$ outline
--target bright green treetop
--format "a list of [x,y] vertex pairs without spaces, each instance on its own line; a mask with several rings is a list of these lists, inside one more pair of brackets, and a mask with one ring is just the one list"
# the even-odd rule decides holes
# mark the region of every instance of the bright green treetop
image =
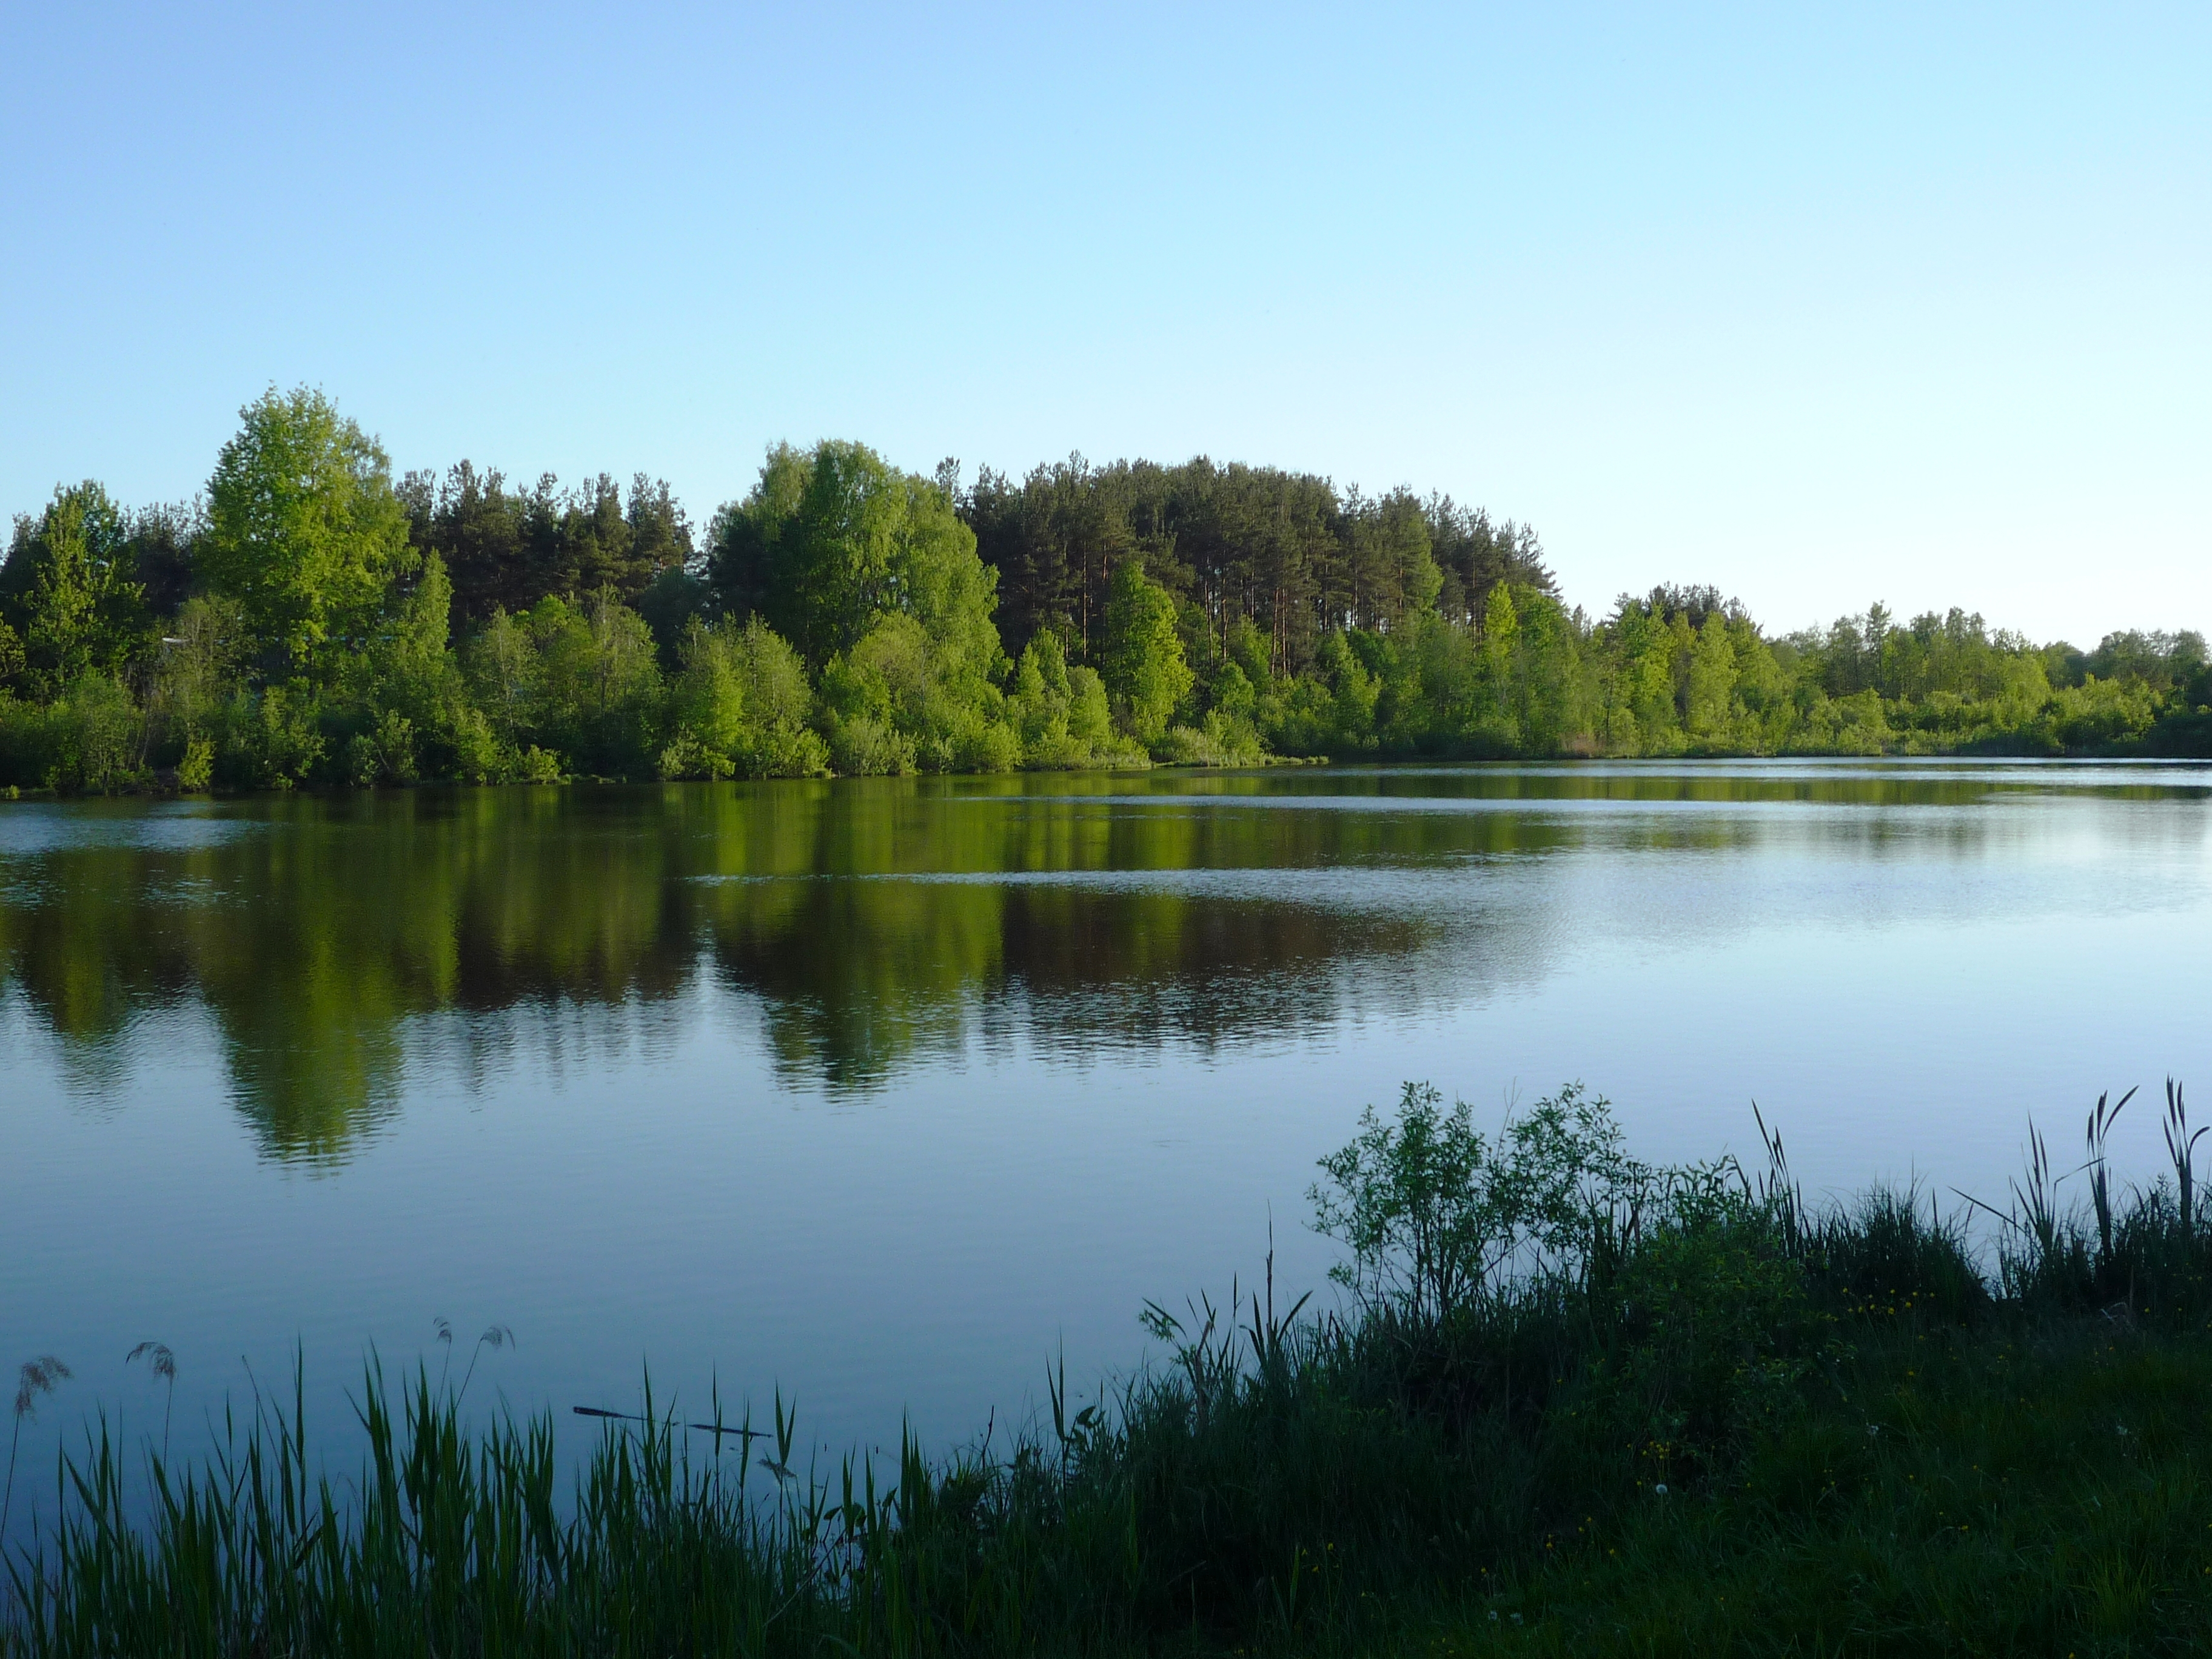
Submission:
[[222,449],[210,487],[209,530],[198,557],[199,573],[211,589],[236,598],[253,636],[283,649],[292,666],[314,676],[327,674],[341,652],[363,644],[380,619],[392,580],[413,566],[405,508],[392,488],[387,454],[352,419],[340,416],[321,392],[302,387],[285,394],[272,389],[241,410],[242,428]]
[[752,494],[718,513],[714,527],[714,580],[732,611],[761,616],[817,667],[856,646],[886,616],[906,615],[918,622],[945,668],[985,675],[997,668],[1001,651],[994,622],[997,574],[977,557],[975,538],[937,482],[898,471],[863,444],[826,441],[805,452],[783,444],[770,452]]

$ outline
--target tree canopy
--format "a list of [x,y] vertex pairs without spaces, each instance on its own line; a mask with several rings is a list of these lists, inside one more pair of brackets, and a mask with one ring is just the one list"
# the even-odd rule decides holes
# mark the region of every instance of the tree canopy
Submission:
[[381,446],[313,388],[279,393],[274,387],[241,410],[241,430],[222,447],[209,487],[209,524],[195,562],[208,590],[235,599],[254,638],[311,678],[326,675],[342,652],[363,646],[380,618],[392,581],[420,562],[409,542],[407,512],[392,488],[388,459]]
[[0,598],[14,646],[0,647],[0,658],[17,654],[39,686],[55,693],[93,671],[113,674],[144,652],[144,587],[134,578],[139,558],[134,525],[100,484],[90,481],[59,489],[38,518],[18,517],[8,562],[0,574]]
[[896,471],[866,445],[826,441],[804,452],[784,444],[771,451],[751,493],[718,512],[712,525],[708,579],[731,615],[760,617],[795,645],[813,668],[854,647],[886,615],[914,617],[933,643],[987,672],[995,666],[1000,647],[994,620],[998,574],[977,558],[975,536],[937,481]]
[[666,481],[600,472],[570,489],[546,472],[524,489],[469,460],[393,482],[384,449],[319,392],[302,387],[248,404],[200,501],[125,510],[96,481],[61,486],[38,513],[18,515],[0,582],[0,787],[252,788],[607,777],[720,778],[1184,763],[1254,765],[1274,758],[1923,752],[2212,752],[2212,674],[2203,635],[2185,629],[2113,632],[2092,649],[2026,641],[1960,609],[1899,619],[1882,606],[1778,636],[1711,586],[1662,583],[1594,618],[1562,603],[1534,531],[1432,494],[1340,489],[1325,477],[1237,464],[1065,460],[1013,478],[985,467],[966,489],[956,462],[912,473],[853,441],[769,449],[749,491],[714,512],[702,546]]
[[1130,555],[1115,567],[1107,608],[1103,664],[1105,684],[1131,735],[1146,744],[1156,742],[1164,735],[1176,710],[1194,684],[1177,629],[1174,600],[1164,588],[1146,577],[1142,557]]
[[415,547],[441,557],[453,585],[454,623],[467,629],[479,624],[497,608],[522,612],[546,597],[611,590],[624,603],[635,605],[659,575],[684,569],[696,557],[692,526],[667,482],[635,474],[626,498],[613,477],[603,471],[574,489],[564,489],[549,471],[526,489],[509,489],[502,473],[462,460],[439,479],[428,471],[410,472],[399,485]]

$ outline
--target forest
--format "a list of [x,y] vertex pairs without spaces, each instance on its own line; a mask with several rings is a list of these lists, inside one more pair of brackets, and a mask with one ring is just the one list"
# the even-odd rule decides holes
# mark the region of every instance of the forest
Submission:
[[1595,618],[1564,603],[1534,530],[1437,495],[1340,489],[1327,478],[1240,464],[1062,461],[1013,476],[945,461],[929,476],[904,472],[854,441],[772,449],[750,489],[696,526],[662,480],[516,483],[470,463],[395,477],[385,449],[318,390],[271,390],[245,408],[199,498],[131,508],[89,480],[16,517],[0,582],[0,787],[77,792],[368,787],[414,782],[741,778],[1367,759],[1772,754],[2212,754],[2212,670],[2197,631],[2116,632],[2090,648],[2031,641],[1960,609],[1900,620],[1878,604],[1827,626],[1776,635],[1712,587],[1662,584]]

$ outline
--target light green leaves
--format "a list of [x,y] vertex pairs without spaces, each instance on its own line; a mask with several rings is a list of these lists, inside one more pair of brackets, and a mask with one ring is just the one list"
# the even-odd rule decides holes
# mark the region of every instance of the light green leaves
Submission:
[[1473,1127],[1471,1108],[1460,1102],[1446,1113],[1433,1086],[1407,1082],[1394,1122],[1365,1109],[1355,1139],[1319,1164],[1328,1180],[1309,1189],[1319,1230],[1349,1247],[1352,1259],[1332,1273],[1371,1305],[1391,1304],[1419,1322],[1443,1321],[1494,1288],[1508,1269],[1581,1274],[1598,1242],[1612,1237],[1653,1187],[1656,1173],[1627,1157],[1607,1103],[1573,1085],[1504,1124],[1493,1141]]
[[19,518],[3,581],[20,632],[25,665],[48,695],[55,695],[88,672],[115,674],[144,644],[143,591],[135,579],[136,560],[129,520],[99,483],[59,488],[38,519]]
[[1158,741],[1177,708],[1192,687],[1194,678],[1186,662],[1172,595],[1145,575],[1141,558],[1126,558],[1115,569],[1107,609],[1103,678],[1129,734],[1147,745]]
[[392,488],[388,459],[381,447],[318,392],[303,387],[282,394],[273,388],[241,410],[242,428],[221,452],[210,486],[209,530],[198,557],[199,574],[212,589],[237,599],[252,635],[281,652],[289,667],[315,678],[327,678],[347,651],[363,646],[380,619],[391,583],[414,564],[404,507]]

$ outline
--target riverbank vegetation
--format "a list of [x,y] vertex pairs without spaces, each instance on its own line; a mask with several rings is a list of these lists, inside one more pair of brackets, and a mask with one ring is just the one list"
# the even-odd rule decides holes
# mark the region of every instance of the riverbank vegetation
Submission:
[[1604,1102],[1570,1088],[1486,1136],[1427,1088],[1412,1087],[1320,1167],[1314,1219],[1344,1246],[1338,1307],[1279,1306],[1273,1285],[1144,1314],[1167,1359],[1083,1401],[1054,1374],[1044,1419],[1012,1445],[809,1468],[781,1400],[764,1425],[647,1404],[633,1419],[605,1419],[571,1494],[560,1477],[553,1419],[477,1421],[427,1372],[394,1392],[372,1372],[360,1401],[371,1455],[347,1480],[317,1475],[301,1413],[260,1402],[208,1461],[170,1462],[150,1441],[151,1514],[132,1514],[124,1451],[99,1431],[62,1474],[60,1525],[13,1559],[2,1652],[23,1655],[1237,1652],[2140,1652],[2190,1646],[2212,1608],[2212,1434],[2197,1407],[2212,1376],[2212,1245],[2181,1091],[2165,1097],[2169,1174],[2123,1191],[2106,1155],[2116,1109],[2098,1103],[2081,1169],[2060,1177],[2041,1139],[2007,1200],[1942,1212],[1923,1192],[1876,1192],[1844,1206],[1808,1205],[1771,1136],[1765,1166],[1652,1167],[1631,1157]]
[[1899,621],[1878,606],[1827,627],[1775,637],[1711,588],[1659,586],[1595,619],[1563,605],[1533,531],[1438,496],[1341,491],[1321,477],[1237,465],[1064,462],[1026,476],[903,473],[853,442],[773,450],[752,489],[696,529],[665,481],[599,477],[564,489],[550,474],[524,488],[468,464],[394,479],[384,449],[318,392],[270,392],[247,407],[197,501],[129,510],[94,481],[61,487],[40,511],[18,515],[0,581],[0,787],[253,789],[586,776],[704,778],[1264,762],[1269,759],[1987,751],[2023,754],[2212,752],[2212,678],[2197,633],[2118,633],[2090,650],[2032,643],[1959,610]]

